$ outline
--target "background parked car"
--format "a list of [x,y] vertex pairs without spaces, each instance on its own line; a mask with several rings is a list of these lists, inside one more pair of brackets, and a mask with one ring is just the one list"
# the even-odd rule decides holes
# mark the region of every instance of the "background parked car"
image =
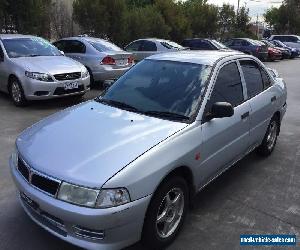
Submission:
[[152,38],[149,39],[143,39],[135,40],[125,47],[125,50],[132,53],[136,61],[140,61],[149,56],[159,53],[169,52],[183,50],[187,49],[178,44],[174,42],[167,40]]
[[263,61],[266,61],[268,58],[268,51],[267,46],[258,43],[254,40],[246,38],[236,38],[226,41],[224,44],[230,48],[236,50],[243,52],[247,54],[252,55],[258,58]]
[[[287,59],[291,58],[292,53],[291,52],[289,49],[275,46],[274,44],[267,40],[262,40],[260,41],[269,47],[269,48],[273,49],[278,50],[282,53],[282,58],[280,59]],[[270,52],[269,53],[270,55]]]
[[284,48],[290,50],[291,54],[291,58],[294,58],[299,56],[300,54],[300,50],[296,48],[293,48],[288,46],[282,42],[278,40],[270,40],[269,42],[273,44],[277,47]]
[[28,100],[48,99],[55,97],[71,95],[82,96],[90,89],[90,79],[88,71],[82,64],[64,56],[57,48],[47,41],[41,38],[27,35],[8,35],[2,34],[0,37],[0,90],[9,93],[15,105],[20,106],[25,105]]
[[228,50],[230,49],[223,44],[215,40],[211,39],[191,38],[193,39],[185,39],[182,44],[183,46],[188,48],[192,50]]
[[294,35],[272,35],[269,40],[278,40],[282,42],[288,46],[294,48],[300,49],[300,36]]
[[283,58],[283,54],[280,50],[275,48],[275,46],[271,44],[270,46],[269,44],[262,41],[254,41],[258,44],[259,44],[267,46],[268,56],[268,61],[282,60]]
[[86,66],[91,76],[91,82],[92,84],[96,81],[114,80],[118,78],[126,72],[134,63],[133,57],[131,53],[126,52],[114,44],[108,41],[102,39],[90,37],[71,37],[62,39],[53,43],[57,48],[65,53],[65,55],[70,57],[80,62]]

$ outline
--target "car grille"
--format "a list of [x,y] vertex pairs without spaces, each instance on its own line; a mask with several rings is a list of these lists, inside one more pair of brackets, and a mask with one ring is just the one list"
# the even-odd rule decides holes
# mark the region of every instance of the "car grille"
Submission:
[[75,93],[79,92],[84,91],[84,87],[83,85],[79,85],[78,88],[74,89],[70,89],[66,90],[62,87],[57,87],[56,90],[55,90],[53,95],[63,95]]
[[19,157],[18,160],[18,166],[17,168],[19,172],[25,179],[30,184],[35,187],[44,192],[52,196],[55,196],[57,192],[60,185],[60,181],[56,180],[53,179],[37,172],[37,171],[30,169],[24,161]]
[[55,79],[59,81],[71,80],[75,80],[81,78],[81,72],[72,72],[74,73],[70,73],[58,74],[54,75]]

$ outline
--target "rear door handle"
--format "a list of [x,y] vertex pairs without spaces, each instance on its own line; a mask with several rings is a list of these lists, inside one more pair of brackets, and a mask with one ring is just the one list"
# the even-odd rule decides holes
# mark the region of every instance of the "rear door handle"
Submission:
[[273,96],[271,99],[271,101],[272,103],[276,101],[277,97],[276,99],[276,96]]
[[248,118],[250,114],[249,111],[247,112],[242,115],[241,116],[242,121],[243,120],[247,118],[247,116]]

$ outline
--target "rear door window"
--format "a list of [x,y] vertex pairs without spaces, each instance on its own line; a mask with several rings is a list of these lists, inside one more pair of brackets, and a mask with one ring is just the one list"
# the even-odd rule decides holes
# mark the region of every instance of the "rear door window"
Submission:
[[65,41],[65,45],[64,47],[65,51],[63,52],[68,53],[84,53],[86,52],[86,48],[84,44],[82,42],[74,40],[67,40]]
[[262,92],[264,88],[263,81],[260,68],[258,64],[255,62],[251,60],[244,60],[240,61],[241,66],[244,76],[247,88],[248,99],[249,99],[257,95],[261,92]]
[[212,93],[210,99],[207,104],[206,108],[206,112],[210,112],[212,105],[217,102],[227,102],[231,104],[235,107],[239,105],[244,102],[243,89],[239,71],[236,63],[233,62],[226,65],[220,70],[217,79]]
[[143,42],[144,41],[136,41],[134,42],[133,42],[126,47],[125,50],[130,52],[139,51],[141,46]]
[[272,82],[268,74],[261,68],[261,74],[263,82],[264,88],[265,89],[269,88],[272,84]]
[[147,41],[145,40],[142,45],[140,49],[142,51],[157,51],[157,47],[155,43],[151,41]]

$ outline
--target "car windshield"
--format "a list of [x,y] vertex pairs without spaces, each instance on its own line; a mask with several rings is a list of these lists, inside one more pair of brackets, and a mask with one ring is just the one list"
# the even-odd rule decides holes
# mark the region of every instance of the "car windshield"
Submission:
[[159,61],[147,59],[141,62],[135,66],[118,80],[105,94],[97,99],[100,102],[109,103],[116,106],[136,112],[171,120],[189,120],[197,111],[205,90],[206,85],[211,71],[211,66],[196,64],[179,62],[163,61]]
[[282,47],[287,47],[285,44],[278,40],[275,41],[275,42]]
[[183,49],[185,48],[180,45],[174,42],[170,41],[164,41],[160,43],[165,47],[169,49]]
[[25,57],[46,56],[58,56],[62,55],[61,53],[57,48],[47,41],[41,38],[35,37],[31,37],[33,38],[23,38],[3,39],[2,41],[4,46],[7,53],[10,58]]
[[100,52],[113,51],[122,51],[122,49],[115,45],[109,42],[104,40],[100,40],[99,38],[99,40],[95,39],[96,40],[88,40],[88,41],[94,48]]
[[211,40],[211,41],[217,48],[222,49],[228,49],[228,47],[221,43],[215,40]]

